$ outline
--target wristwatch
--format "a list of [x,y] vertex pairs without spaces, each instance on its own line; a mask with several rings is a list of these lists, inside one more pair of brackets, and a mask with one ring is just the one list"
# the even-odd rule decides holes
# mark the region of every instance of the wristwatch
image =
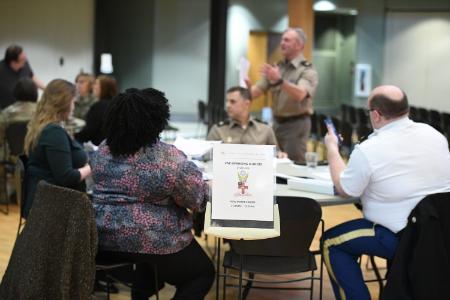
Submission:
[[283,78],[279,77],[281,78],[275,82],[269,85],[272,87],[278,86],[282,84],[284,82]]

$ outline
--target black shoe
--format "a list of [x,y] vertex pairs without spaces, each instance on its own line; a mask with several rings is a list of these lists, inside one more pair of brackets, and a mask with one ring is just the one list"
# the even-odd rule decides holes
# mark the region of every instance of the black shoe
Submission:
[[[103,281],[96,280],[95,282],[94,289],[95,292],[105,292],[105,294],[108,290],[107,283]],[[113,283],[110,283],[109,288],[109,293],[112,294],[116,294],[120,291],[119,290]]]

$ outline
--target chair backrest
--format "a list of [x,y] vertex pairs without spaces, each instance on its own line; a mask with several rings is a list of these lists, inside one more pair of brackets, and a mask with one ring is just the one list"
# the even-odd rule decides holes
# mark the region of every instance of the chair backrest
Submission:
[[412,120],[416,122],[420,121],[420,118],[418,110],[415,106],[411,106],[410,104],[409,111],[409,118]]
[[359,124],[356,130],[358,138],[358,140],[361,140],[361,138],[366,137],[371,134],[373,130],[368,126],[364,124]]
[[205,124],[206,122],[207,124],[207,105],[204,101],[200,100],[198,100],[198,115],[199,121]]
[[357,108],[357,112],[358,124],[362,124],[367,125],[368,121],[368,117],[364,108]]
[[318,114],[317,117],[316,121],[317,125],[317,135],[321,138],[323,138],[327,132],[327,128],[324,122],[326,116],[322,114]]
[[16,161],[15,170],[15,183],[17,204],[19,205],[21,216],[22,218],[22,205],[26,196],[25,195],[25,174],[28,158],[25,154],[21,154]]
[[25,136],[27,132],[27,123],[29,122],[12,122],[6,127],[5,134],[7,142],[9,147],[10,155],[16,156],[22,153],[23,153],[24,147],[24,142]]
[[353,106],[349,106],[348,109],[348,121],[354,126],[356,125],[357,121],[357,117],[356,108]]
[[351,148],[352,144],[352,133],[353,131],[352,126],[349,122],[345,121],[342,121],[340,125],[339,133],[340,133],[343,139],[343,146],[350,148]]
[[281,232],[279,237],[268,239],[251,241],[235,240],[230,241],[234,251],[239,254],[244,255],[278,256],[297,257],[303,257],[307,255],[321,218],[322,214],[321,208],[317,201],[308,198],[286,197],[277,197],[277,203],[279,207],[280,219],[280,228]]
[[27,224],[17,239],[6,271],[0,286],[0,299],[90,299],[93,289],[95,273],[95,258],[97,250],[97,233],[92,205],[87,194],[54,185],[42,181],[38,184],[33,205],[27,220]]

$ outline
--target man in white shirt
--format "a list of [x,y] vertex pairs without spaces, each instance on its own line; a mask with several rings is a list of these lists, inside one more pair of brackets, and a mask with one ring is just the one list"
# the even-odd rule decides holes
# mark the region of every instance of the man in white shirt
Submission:
[[328,230],[324,235],[324,258],[332,283],[336,299],[370,299],[370,294],[364,282],[357,259],[362,254],[374,255],[388,259],[393,258],[398,241],[397,233],[406,226],[408,214],[426,195],[450,191],[450,157],[448,143],[444,136],[428,125],[411,121],[408,117],[409,108],[406,94],[398,87],[385,85],[375,88],[369,96],[367,109],[374,131],[367,140],[356,146],[351,155],[347,167],[339,154],[337,138],[329,127],[325,140],[332,179],[338,193],[343,196],[361,197],[364,218],[346,222]]

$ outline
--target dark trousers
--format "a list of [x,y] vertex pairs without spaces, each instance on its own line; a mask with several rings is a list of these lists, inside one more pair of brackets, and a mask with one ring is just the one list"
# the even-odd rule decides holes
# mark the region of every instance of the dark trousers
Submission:
[[215,276],[215,269],[210,259],[194,238],[190,245],[176,253],[163,255],[117,252],[105,251],[98,254],[100,258],[108,261],[123,260],[131,261],[136,263],[136,269],[133,276],[132,299],[136,300],[146,299],[156,293],[154,271],[154,266],[156,266],[159,285],[158,290],[162,287],[164,282],[176,286],[176,292],[173,299],[204,299],[212,286]]

